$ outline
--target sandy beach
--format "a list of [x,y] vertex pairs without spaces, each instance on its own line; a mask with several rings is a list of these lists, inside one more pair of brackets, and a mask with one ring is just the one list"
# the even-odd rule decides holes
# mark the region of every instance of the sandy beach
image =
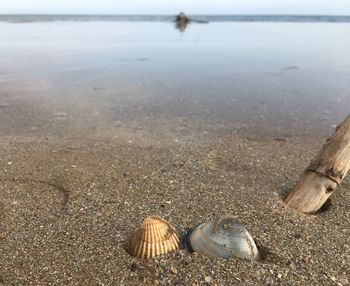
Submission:
[[[271,74],[272,68],[255,75],[241,69],[232,75],[228,70],[204,71],[199,75],[170,77],[154,56],[137,53],[125,57],[120,68],[87,70],[77,68],[79,61],[61,66],[64,56],[55,54],[36,53],[37,69],[31,64],[34,59],[23,57],[10,59],[10,52],[24,54],[33,48],[29,43],[23,51],[0,47],[2,66],[0,72],[0,238],[0,285],[281,285],[350,285],[349,193],[350,181],[347,177],[332,197],[329,209],[317,215],[304,215],[288,208],[281,199],[294,185],[307,165],[348,112],[350,104],[347,63],[337,69],[327,71],[341,74],[337,82],[331,78],[319,87],[312,80],[316,73],[304,66],[282,70],[287,64],[278,62],[278,76]],[[264,254],[262,261],[253,262],[232,258],[228,260],[209,258],[182,250],[148,260],[141,260],[130,256],[125,250],[131,232],[147,215],[159,214],[181,231],[211,220],[230,215],[244,223]],[[50,67],[41,70],[41,60],[46,62],[51,58]],[[320,90],[333,93],[327,97]],[[328,73],[322,69],[323,76],[328,78]],[[50,30],[57,32],[55,24]]]

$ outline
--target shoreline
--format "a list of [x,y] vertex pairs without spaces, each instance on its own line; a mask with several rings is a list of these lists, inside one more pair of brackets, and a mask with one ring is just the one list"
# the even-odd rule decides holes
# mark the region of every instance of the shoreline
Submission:
[[[330,209],[317,215],[302,215],[285,206],[281,197],[292,188],[310,161],[350,110],[349,81],[350,71],[348,25],[315,24],[311,25],[218,23],[210,25],[192,25],[184,34],[164,23],[82,23],[22,25],[1,24],[3,41],[0,51],[0,286],[15,285],[306,285],[350,285],[349,193],[350,181],[348,176],[332,196]],[[164,218],[181,231],[218,217],[233,216],[240,220],[267,255],[258,263],[236,259],[223,260],[207,258],[181,250],[145,261],[130,256],[125,249],[131,232],[146,217],[153,214]]]

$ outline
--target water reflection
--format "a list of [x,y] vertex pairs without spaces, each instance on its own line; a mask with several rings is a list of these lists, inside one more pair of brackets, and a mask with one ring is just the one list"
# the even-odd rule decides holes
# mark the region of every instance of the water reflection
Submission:
[[30,94],[45,89],[47,85],[40,86],[37,82],[51,82],[47,89],[53,90],[66,101],[73,94],[72,100],[86,104],[93,99],[92,110],[104,114],[104,110],[99,110],[94,101],[105,100],[121,107],[114,113],[117,120],[128,118],[140,122],[146,118],[165,117],[197,119],[201,122],[217,122],[225,127],[232,123],[234,128],[262,132],[275,132],[276,136],[283,136],[287,133],[299,134],[316,133],[323,130],[327,135],[332,126],[344,118],[350,110],[350,59],[348,55],[350,47],[349,23],[314,23],[310,24],[276,23],[213,23],[201,25],[190,17],[190,27],[183,38],[174,29],[176,16],[172,24],[157,22],[64,22],[17,24],[0,23],[1,36],[0,55],[0,86],[7,85],[11,88],[22,85],[23,79],[30,80]]
[[188,25],[188,22],[176,22],[175,25],[175,29],[177,29],[181,32],[185,32],[186,29]]
[[176,15],[175,24],[175,28],[179,30],[181,31],[179,32],[184,32],[186,30],[187,26],[190,21],[190,20],[183,11],[177,17]]

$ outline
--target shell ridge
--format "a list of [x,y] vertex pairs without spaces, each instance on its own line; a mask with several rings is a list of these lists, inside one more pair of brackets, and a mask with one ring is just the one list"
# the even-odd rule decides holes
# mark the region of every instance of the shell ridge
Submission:
[[173,250],[179,249],[179,242],[180,242],[178,234],[175,228],[165,220],[159,217],[155,216],[150,216],[145,219],[142,224],[137,231],[133,231],[130,238],[128,248],[128,252],[132,255],[142,258],[150,258],[158,255],[167,253]]
[[152,239],[150,245],[150,252],[149,256],[152,257],[158,254],[158,245],[157,241],[159,240],[159,236],[157,228],[158,225],[159,227],[159,223],[152,225]]

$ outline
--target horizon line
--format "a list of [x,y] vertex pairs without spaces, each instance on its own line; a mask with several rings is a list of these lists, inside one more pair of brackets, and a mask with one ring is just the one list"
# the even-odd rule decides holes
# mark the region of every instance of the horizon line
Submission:
[[[0,16],[175,16],[180,13],[174,14],[170,14],[166,13],[162,14],[129,14],[125,13],[121,14],[106,14],[102,13],[98,14],[71,13],[0,13]],[[196,16],[291,16],[289,17],[298,16],[312,16],[335,17],[349,17],[350,14],[284,14],[286,13],[280,14],[269,14],[265,13],[261,14],[228,14],[224,13],[210,14],[194,14],[186,13],[187,15]]]

